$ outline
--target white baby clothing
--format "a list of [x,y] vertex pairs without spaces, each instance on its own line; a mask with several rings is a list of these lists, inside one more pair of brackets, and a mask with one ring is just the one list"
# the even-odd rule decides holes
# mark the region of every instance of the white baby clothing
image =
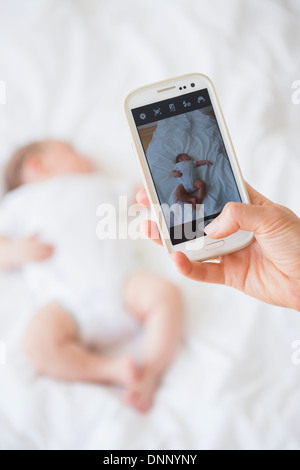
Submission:
[[119,195],[127,196],[132,186],[123,182],[110,180],[98,174],[72,175],[57,177],[45,182],[22,186],[5,197],[0,207],[0,234],[11,237],[22,238],[37,234],[41,241],[53,245],[55,250],[54,256],[45,262],[26,265],[23,269],[24,277],[37,309],[52,301],[57,301],[75,317],[82,335],[87,342],[104,341],[108,338],[113,339],[136,329],[136,322],[126,313],[123,305],[122,294],[124,280],[134,268],[134,242],[127,240],[111,239],[99,240],[96,235],[97,222],[96,211],[99,204],[110,204],[114,206],[118,217]]
[[196,162],[193,160],[187,160],[180,162],[176,163],[175,168],[176,171],[180,171],[183,175],[181,177],[177,178],[179,183],[178,185],[183,184],[184,188],[185,188],[186,192],[190,193],[195,191],[196,189],[194,186],[194,182],[197,177],[195,173]]

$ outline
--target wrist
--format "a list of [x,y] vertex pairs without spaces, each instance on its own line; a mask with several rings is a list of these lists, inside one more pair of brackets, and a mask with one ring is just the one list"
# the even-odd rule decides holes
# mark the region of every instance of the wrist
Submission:
[[19,266],[19,262],[18,260],[19,256],[18,249],[18,245],[16,240],[12,240],[9,245],[8,248],[8,261],[10,265],[10,268],[16,268]]
[[8,270],[17,267],[16,248],[16,243],[15,241],[5,237],[1,237],[0,252],[0,269]]
[[8,260],[10,264],[10,269],[15,269],[21,267],[23,263],[22,262],[22,258],[21,254],[22,254],[20,245],[19,240],[11,240],[8,250],[9,256],[8,255]]

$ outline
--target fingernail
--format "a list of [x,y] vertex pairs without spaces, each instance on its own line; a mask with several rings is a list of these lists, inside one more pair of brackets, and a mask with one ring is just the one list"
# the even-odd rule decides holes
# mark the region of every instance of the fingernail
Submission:
[[172,253],[170,256],[173,262],[175,262],[176,253]]
[[218,232],[220,225],[220,223],[219,218],[217,218],[203,229],[208,236],[216,234]]

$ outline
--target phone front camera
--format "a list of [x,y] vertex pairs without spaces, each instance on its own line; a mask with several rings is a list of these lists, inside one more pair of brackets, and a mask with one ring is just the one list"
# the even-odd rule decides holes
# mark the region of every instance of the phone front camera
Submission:
[[193,87],[195,87],[195,83],[191,83],[191,87],[195,88]]

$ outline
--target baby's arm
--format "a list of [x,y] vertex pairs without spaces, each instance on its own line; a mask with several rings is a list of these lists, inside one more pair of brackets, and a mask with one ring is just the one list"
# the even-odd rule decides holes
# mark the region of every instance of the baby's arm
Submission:
[[49,258],[53,255],[54,250],[52,246],[39,242],[36,236],[22,239],[11,239],[0,235],[0,270],[7,270],[21,267],[22,266],[27,263],[34,262],[41,262]]
[[211,161],[207,160],[201,160],[197,161],[195,166],[197,167],[199,166],[208,165],[212,166],[214,164]]
[[172,170],[171,175],[171,176],[176,177],[181,177],[182,175],[182,173],[180,171],[176,170]]

